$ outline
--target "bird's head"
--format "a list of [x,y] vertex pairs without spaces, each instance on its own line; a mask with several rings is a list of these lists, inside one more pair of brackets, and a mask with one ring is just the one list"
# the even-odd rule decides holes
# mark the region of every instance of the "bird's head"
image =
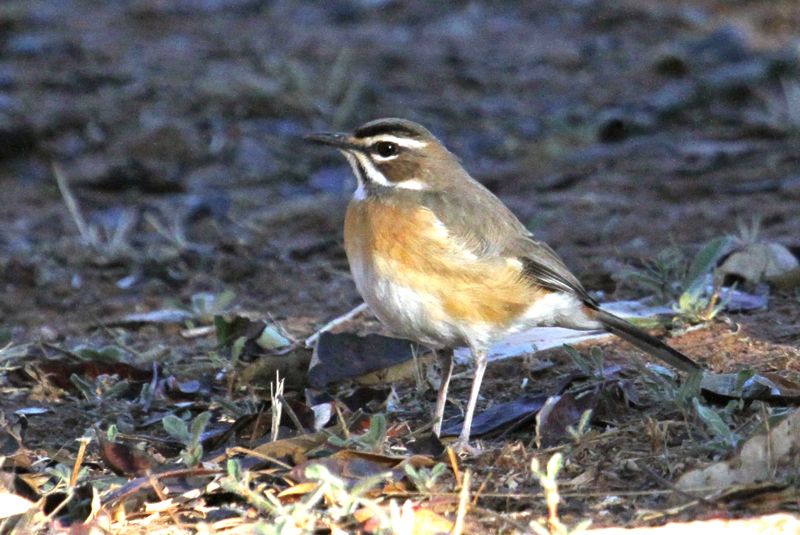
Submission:
[[462,170],[457,160],[430,131],[418,124],[404,119],[384,118],[366,123],[351,133],[316,133],[305,137],[310,141],[335,147],[344,154],[360,184],[355,196],[365,196],[377,191],[385,192],[391,189],[404,190],[418,190],[441,189],[452,179],[452,170]]

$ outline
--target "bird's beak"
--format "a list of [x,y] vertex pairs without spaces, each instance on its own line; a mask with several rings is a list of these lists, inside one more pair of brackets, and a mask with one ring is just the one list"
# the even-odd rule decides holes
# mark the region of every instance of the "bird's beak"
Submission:
[[340,133],[314,133],[305,136],[304,139],[311,142],[331,146],[341,150],[349,151],[356,150],[362,150],[362,147],[353,143],[351,138],[348,134]]

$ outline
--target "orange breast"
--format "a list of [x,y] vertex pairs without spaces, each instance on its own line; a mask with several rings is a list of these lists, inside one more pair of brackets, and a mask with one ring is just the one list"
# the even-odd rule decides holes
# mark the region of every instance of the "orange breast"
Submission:
[[381,315],[402,315],[403,311],[390,308],[403,305],[383,302],[374,289],[392,285],[425,294],[425,312],[431,321],[456,324],[484,323],[497,330],[505,330],[535,300],[549,292],[529,285],[522,276],[520,263],[515,259],[498,257],[486,259],[478,258],[462,244],[458,243],[432,212],[424,208],[401,206],[380,200],[364,200],[350,203],[345,221],[345,247],[358,288],[368,305]]

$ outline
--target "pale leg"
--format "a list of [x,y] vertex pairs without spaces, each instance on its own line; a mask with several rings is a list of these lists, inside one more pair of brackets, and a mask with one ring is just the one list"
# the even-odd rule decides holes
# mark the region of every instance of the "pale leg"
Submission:
[[472,353],[475,364],[475,368],[473,381],[462,430],[458,440],[461,445],[468,446],[470,435],[472,422],[479,392],[483,377],[487,364],[487,351],[484,349],[479,350],[472,347]]
[[437,395],[433,424],[433,431],[436,436],[440,436],[449,383],[451,379],[453,370],[453,355],[451,350],[445,348],[444,352],[438,351],[435,353],[438,361],[441,373],[441,380]]

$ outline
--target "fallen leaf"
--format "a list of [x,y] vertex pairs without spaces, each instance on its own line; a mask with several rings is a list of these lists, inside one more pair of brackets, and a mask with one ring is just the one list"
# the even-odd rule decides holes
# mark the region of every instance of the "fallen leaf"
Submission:
[[598,389],[593,392],[587,392],[579,396],[568,393],[562,395],[550,396],[536,416],[536,428],[535,433],[537,446],[546,448],[557,444],[568,435],[568,428],[579,423],[583,414],[588,410],[594,410],[600,397],[600,390]]
[[178,309],[161,309],[145,312],[128,314],[119,319],[110,321],[103,324],[107,327],[133,327],[148,324],[177,324],[182,325],[193,318],[193,314],[189,311]]
[[800,384],[796,383],[777,374],[768,372],[760,373],[749,371],[744,371],[736,373],[722,373],[718,374],[708,373],[704,374],[701,381],[701,388],[704,394],[720,398],[724,401],[733,399],[756,400],[788,404],[800,402]]
[[[322,431],[314,433],[306,434],[293,437],[265,443],[252,449],[260,454],[279,459],[290,457],[294,463],[298,464],[306,460],[306,454],[312,450],[326,443],[329,435]],[[224,458],[224,455],[220,458],[214,459],[213,462],[218,462]]]
[[35,507],[35,503],[18,495],[3,491],[0,491],[0,519],[23,514]]
[[292,486],[280,492],[277,496],[281,498],[293,496],[298,496],[307,494],[315,490],[319,487],[320,483],[316,481],[303,481]]
[[707,467],[690,471],[681,476],[677,483],[678,487],[685,490],[700,489],[706,490],[711,489],[716,490],[736,484],[748,484],[769,479],[771,474],[780,466],[794,466],[795,449],[800,442],[800,410],[796,410],[776,426],[772,427],[769,432],[756,435],[747,440],[734,458],[715,463]]
[[[396,374],[389,375],[386,370],[394,366],[406,363],[413,363],[413,355],[424,353],[420,346],[408,340],[387,337],[375,334],[363,336],[347,333],[334,334],[329,332],[324,332],[319,337],[315,346],[308,373],[309,382],[313,388],[321,389],[330,384],[349,379],[360,378],[360,384],[369,384],[390,382],[410,375]],[[378,371],[382,372],[371,378],[367,375]]]
[[160,465],[151,455],[144,451],[133,447],[125,443],[115,442],[110,440],[106,437],[104,432],[97,430],[96,435],[100,448],[100,456],[108,468],[112,470],[115,474],[122,476],[141,476],[147,474]]
[[[494,405],[474,417],[471,432],[472,436],[480,436],[537,413],[544,405],[548,398],[547,394],[527,394],[515,400]],[[463,418],[459,418],[454,421],[447,422],[442,428],[440,436],[458,436],[463,426]]]
[[[408,499],[393,516],[390,505],[387,511],[388,515],[395,517],[395,521],[404,528],[403,533],[409,533],[413,535],[438,535],[452,533],[454,523],[430,509],[421,505],[416,505]],[[356,519],[362,522],[365,533],[373,533],[384,532],[373,511],[362,509],[355,514]]]

